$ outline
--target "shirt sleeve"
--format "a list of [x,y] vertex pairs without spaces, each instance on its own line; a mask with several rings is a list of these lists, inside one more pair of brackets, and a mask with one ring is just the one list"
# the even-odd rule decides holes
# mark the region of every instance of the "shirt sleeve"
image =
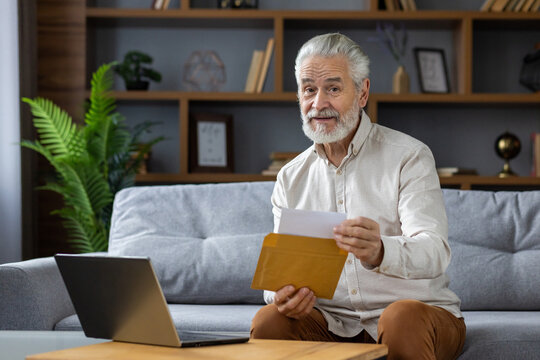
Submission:
[[398,209],[402,232],[402,236],[381,236],[384,248],[384,255],[383,260],[379,267],[372,270],[392,276],[410,279],[423,279],[436,278],[444,273],[450,261],[451,252],[447,241],[448,233],[448,226],[442,193],[432,153],[424,144],[410,156],[404,159],[400,172],[400,179]]

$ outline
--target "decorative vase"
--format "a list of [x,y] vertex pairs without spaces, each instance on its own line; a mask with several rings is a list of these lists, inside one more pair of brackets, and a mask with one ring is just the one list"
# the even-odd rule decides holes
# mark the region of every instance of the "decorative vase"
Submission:
[[393,93],[396,94],[402,94],[409,93],[409,77],[404,67],[405,66],[400,65],[397,70],[393,76]]
[[498,156],[504,159],[505,163],[502,170],[498,174],[499,177],[505,177],[516,176],[517,174],[512,171],[509,164],[509,160],[513,159],[520,153],[521,147],[521,143],[519,139],[516,135],[506,132],[498,137],[495,142],[495,149]]

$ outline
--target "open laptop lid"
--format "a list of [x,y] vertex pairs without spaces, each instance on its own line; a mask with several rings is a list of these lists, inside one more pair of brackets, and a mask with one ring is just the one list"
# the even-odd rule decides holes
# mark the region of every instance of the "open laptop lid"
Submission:
[[55,258],[86,336],[120,341],[179,347],[181,343],[156,276],[149,259],[145,257],[118,257],[69,255],[57,254]]

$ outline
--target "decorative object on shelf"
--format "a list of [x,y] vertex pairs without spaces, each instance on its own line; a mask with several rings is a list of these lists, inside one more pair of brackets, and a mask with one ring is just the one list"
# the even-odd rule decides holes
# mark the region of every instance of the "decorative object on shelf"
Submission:
[[238,9],[254,9],[258,8],[258,0],[218,0],[217,5],[218,8],[223,9],[231,9],[229,8]]
[[414,48],[413,51],[414,51],[420,87],[423,93],[449,93],[450,91],[447,66],[443,49],[427,48]]
[[268,176],[276,176],[280,169],[286,164],[300,154],[300,152],[271,152],[270,157],[271,163],[268,168],[263,170],[261,174]]
[[142,52],[134,50],[125,54],[123,62],[114,65],[114,71],[124,79],[126,88],[128,90],[147,90],[149,86],[149,80],[159,82],[161,81],[161,74],[158,72],[148,67],[143,66],[142,64],[151,64],[153,61],[152,57]]
[[225,67],[218,54],[214,51],[195,51],[190,56],[184,66],[183,83],[189,91],[200,91],[217,92],[226,81]]
[[[62,196],[64,203],[62,208],[51,212],[63,218],[63,224],[68,233],[68,241],[74,250],[80,252],[107,251],[113,197],[121,189],[134,185],[136,170],[153,145],[164,138],[158,137],[137,148],[141,135],[154,124],[148,122],[137,125],[131,132],[127,127],[122,116],[115,111],[115,100],[110,94],[113,82],[112,63],[103,65],[94,73],[91,82],[91,94],[85,117],[85,126],[78,126],[67,113],[48,100],[41,98],[30,99],[23,98],[24,102],[28,103],[34,116],[33,123],[37,130],[39,139],[34,141],[24,140],[20,144],[37,152],[44,156],[55,170],[57,177],[37,189],[54,191]],[[131,158],[132,151],[137,151],[137,157]]]
[[521,147],[521,143],[517,136],[506,131],[496,139],[495,144],[495,148],[497,155],[505,160],[505,163],[502,170],[498,174],[499,177],[517,176],[511,169],[509,164],[509,160],[513,159],[520,153]]
[[529,54],[524,57],[523,62],[520,73],[520,83],[532,91],[536,92],[540,91],[540,43],[536,45],[537,50],[534,52]]
[[151,7],[152,9],[157,10],[167,10],[170,4],[170,0],[153,0]]
[[409,77],[403,64],[403,58],[405,57],[406,53],[408,38],[407,32],[403,23],[402,23],[399,31],[397,31],[392,23],[382,22],[377,22],[376,28],[377,36],[368,38],[368,41],[377,42],[387,50],[388,50],[398,64],[398,68],[393,77],[393,93],[401,94],[409,92],[410,86]]
[[232,115],[202,113],[190,113],[190,135],[189,139],[190,163],[190,172],[233,172],[233,146]]

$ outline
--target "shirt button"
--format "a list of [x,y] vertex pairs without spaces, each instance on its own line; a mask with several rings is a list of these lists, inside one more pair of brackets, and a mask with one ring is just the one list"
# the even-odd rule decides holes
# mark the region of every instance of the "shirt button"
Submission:
[[350,292],[354,295],[358,294],[357,293],[357,290],[355,289],[354,289]]
[[338,204],[339,203],[341,206],[343,204],[343,200],[339,200]]
[[341,169],[340,171],[339,169],[337,172],[337,175],[341,175],[342,173]]
[[353,263],[351,259],[349,259],[348,261],[347,259],[347,264],[351,265]]

